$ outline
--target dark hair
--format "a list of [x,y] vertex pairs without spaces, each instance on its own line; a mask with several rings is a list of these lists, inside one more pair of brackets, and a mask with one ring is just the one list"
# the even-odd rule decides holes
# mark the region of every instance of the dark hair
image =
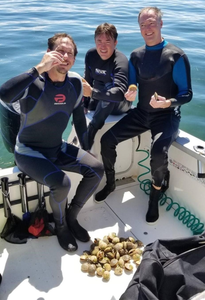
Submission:
[[95,31],[95,35],[94,38],[96,39],[97,36],[103,34],[105,34],[110,37],[116,41],[118,36],[117,30],[115,26],[111,24],[107,23],[102,23],[104,24],[101,24],[97,27]]
[[141,14],[145,11],[153,10],[155,12],[159,19],[160,21],[162,18],[163,14],[159,8],[155,7],[146,7],[142,9],[141,9],[138,16],[138,24],[139,22],[139,21]]
[[65,38],[65,37],[69,38],[72,43],[74,47],[74,56],[76,56],[78,52],[77,49],[77,47],[73,39],[69,34],[65,33],[56,33],[54,36],[48,39],[48,49],[53,50],[56,44],[56,40],[60,38]]

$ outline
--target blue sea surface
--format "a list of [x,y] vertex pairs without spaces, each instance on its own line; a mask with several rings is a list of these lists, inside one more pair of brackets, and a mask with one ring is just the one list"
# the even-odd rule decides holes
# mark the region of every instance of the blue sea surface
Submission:
[[[43,0],[39,1],[33,0],[26,1],[22,0],[9,0],[5,1],[1,0],[0,5],[1,18],[0,19],[1,36],[0,45],[0,85],[10,78],[19,74],[38,64],[47,49],[47,39],[57,32],[68,32],[74,39],[78,48],[78,53],[75,64],[71,70],[78,72],[82,77],[84,70],[84,59],[86,51],[94,46],[94,31],[99,24],[106,22],[113,23],[117,28],[119,35],[117,48],[123,52],[128,58],[132,50],[144,44],[137,21],[137,17],[140,9],[146,6],[158,6],[163,12],[163,25],[162,32],[165,39],[170,42],[183,49],[188,56],[191,66],[192,83],[194,95],[193,100],[182,107],[182,116],[180,128],[205,141],[205,99],[204,95],[205,85],[205,49],[204,45],[205,33],[205,9],[204,0],[186,1],[182,0],[152,1],[138,1],[134,0],[128,1],[120,0],[104,1],[89,1],[85,0],[79,1],[73,1],[53,0],[47,1]],[[13,154],[9,153],[4,147],[2,139],[0,137],[0,169],[13,165]],[[66,140],[70,130],[70,124],[64,134]]]

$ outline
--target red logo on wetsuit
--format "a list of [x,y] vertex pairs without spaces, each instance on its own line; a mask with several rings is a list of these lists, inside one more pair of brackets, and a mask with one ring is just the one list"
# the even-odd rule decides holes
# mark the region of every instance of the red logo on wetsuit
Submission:
[[66,98],[64,94],[57,94],[54,98],[54,99],[57,103],[61,103],[65,102]]

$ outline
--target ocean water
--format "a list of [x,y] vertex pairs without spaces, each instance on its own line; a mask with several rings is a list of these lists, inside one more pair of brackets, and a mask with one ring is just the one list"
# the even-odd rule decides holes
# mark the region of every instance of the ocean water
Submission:
[[[204,0],[187,1],[181,0],[172,0],[138,1],[134,0],[128,1],[120,0],[104,1],[71,0],[66,1],[60,0],[41,1],[33,0],[9,0],[5,1],[1,0],[0,5],[1,16],[0,21],[1,38],[0,43],[0,85],[10,78],[23,72],[35,65],[39,63],[43,55],[47,49],[47,39],[57,32],[68,32],[74,39],[78,48],[78,53],[75,64],[72,70],[77,72],[82,76],[84,71],[84,59],[86,51],[94,46],[94,32],[96,27],[103,22],[113,23],[117,28],[119,35],[117,47],[129,58],[131,51],[145,43],[140,34],[137,18],[140,9],[146,6],[158,6],[164,14],[163,19],[164,24],[162,30],[163,35],[168,41],[173,43],[184,50],[188,56],[191,66],[192,83],[194,96],[192,101],[182,107],[182,118],[180,128],[205,141],[205,99],[204,95],[205,87],[205,49],[204,45],[205,33],[205,9]],[[7,152],[0,137],[0,169],[13,165],[13,154]],[[70,125],[64,133],[66,139],[70,131]]]

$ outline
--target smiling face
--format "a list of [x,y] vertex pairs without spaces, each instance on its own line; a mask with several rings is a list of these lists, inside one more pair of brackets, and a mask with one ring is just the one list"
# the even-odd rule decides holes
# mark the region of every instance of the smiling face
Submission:
[[102,60],[106,60],[110,58],[112,55],[114,51],[117,44],[117,41],[112,38],[111,36],[104,33],[97,35],[95,39],[96,48],[98,53]]
[[161,43],[162,39],[161,32],[162,25],[163,23],[161,19],[154,10],[150,9],[149,10],[145,10],[140,14],[139,19],[139,24],[142,36],[144,38],[146,45],[150,46],[154,46],[160,43]]
[[70,70],[73,65],[74,65],[75,59],[74,50],[74,46],[72,42],[68,37],[63,37],[65,38],[60,38],[56,40],[54,50],[62,54],[64,59],[63,63],[58,65],[55,67],[57,72],[61,74],[66,74],[68,70]]

